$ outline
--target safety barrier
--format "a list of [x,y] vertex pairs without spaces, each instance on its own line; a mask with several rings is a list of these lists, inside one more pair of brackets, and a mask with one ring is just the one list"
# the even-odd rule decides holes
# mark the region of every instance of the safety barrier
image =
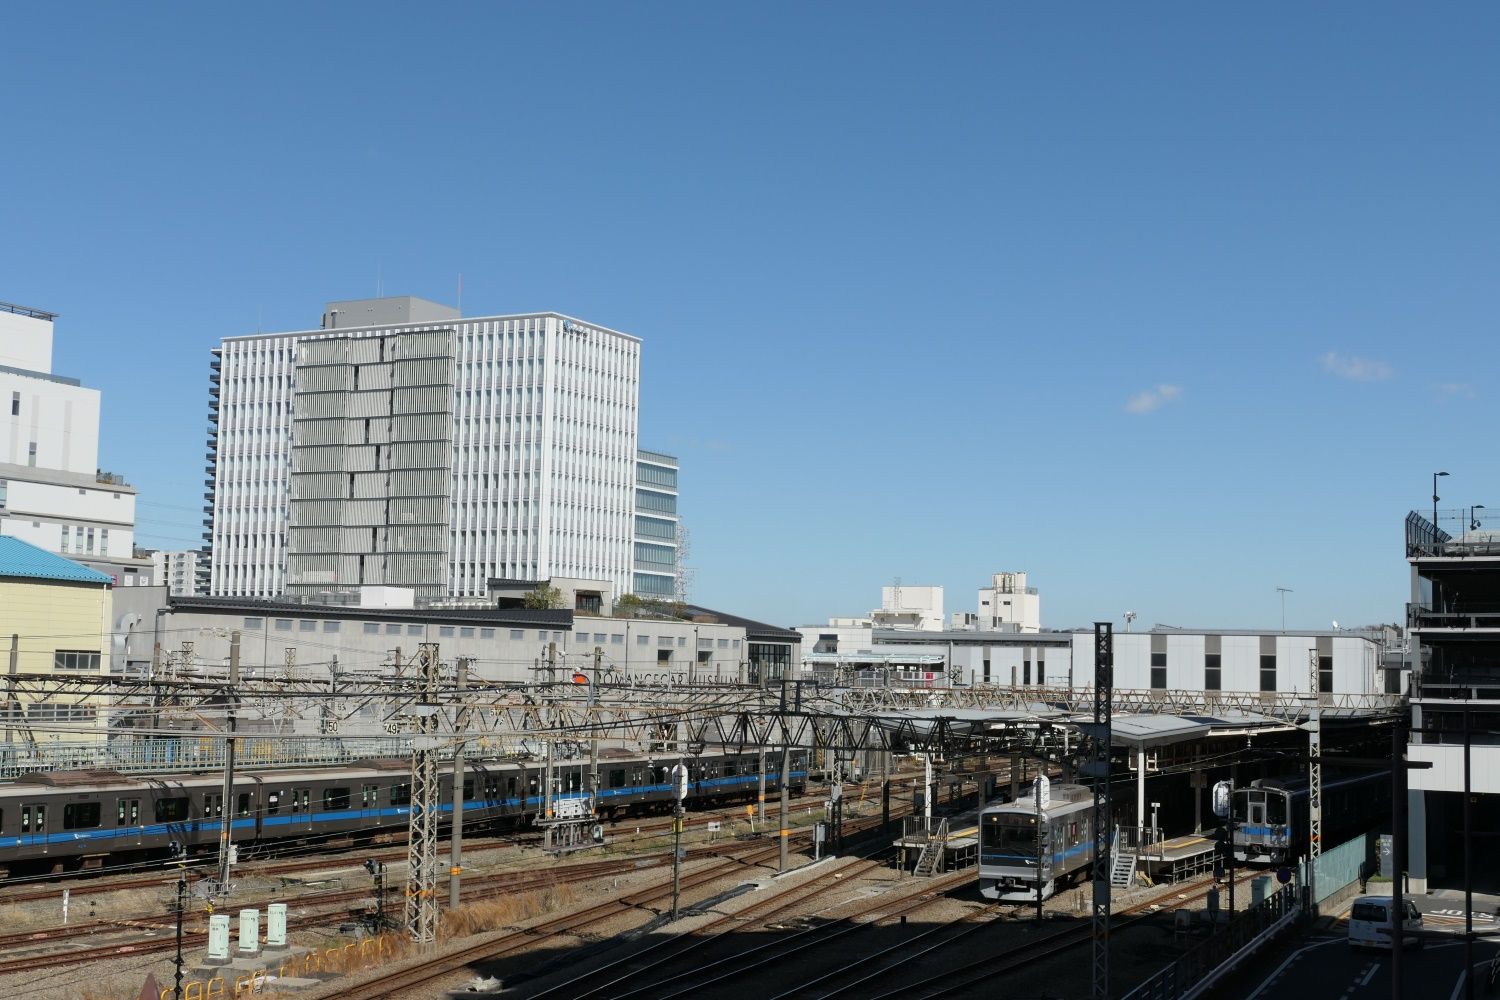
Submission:
[[1125,996],[1124,1000],[1190,1000],[1201,995],[1248,956],[1286,928],[1301,914],[1300,888],[1289,884],[1237,915],[1227,926],[1215,929],[1206,941],[1192,949]]

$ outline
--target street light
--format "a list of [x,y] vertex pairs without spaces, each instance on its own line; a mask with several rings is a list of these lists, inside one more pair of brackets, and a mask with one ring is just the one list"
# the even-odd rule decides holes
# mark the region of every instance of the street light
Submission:
[[1469,531],[1477,531],[1482,525],[1475,517],[1475,511],[1481,509],[1485,509],[1485,505],[1481,504],[1477,504],[1470,507]]
[[1433,525],[1435,529],[1438,527],[1438,515],[1437,504],[1440,498],[1437,492],[1437,479],[1440,477],[1446,477],[1450,474],[1444,470],[1433,474]]

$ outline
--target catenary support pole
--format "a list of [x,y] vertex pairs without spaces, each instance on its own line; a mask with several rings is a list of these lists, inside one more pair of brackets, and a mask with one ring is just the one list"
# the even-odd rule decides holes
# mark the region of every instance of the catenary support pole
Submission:
[[[449,909],[457,909],[460,904],[462,864],[465,766],[465,743],[461,737],[454,750],[454,761],[452,785],[452,818],[450,844],[449,892]],[[459,658],[456,663],[455,679],[460,705],[455,714],[455,728],[462,738],[468,727],[468,708],[463,703],[466,686],[469,658]]]
[[787,871],[789,862],[789,792],[791,765],[790,747],[783,745],[780,785],[779,836],[780,851],[779,856],[779,871]]
[[1404,888],[1406,869],[1407,831],[1405,748],[1406,727],[1399,723],[1392,726],[1392,794],[1393,846],[1392,911],[1393,922],[1391,971],[1392,993],[1394,1000],[1400,1000],[1404,993],[1403,975],[1404,923],[1402,919],[1405,907]]
[[229,888],[232,846],[232,824],[235,810],[233,790],[236,740],[235,741],[237,692],[239,681],[241,635],[240,631],[232,631],[230,639],[229,670],[229,683],[230,693],[227,700],[227,734],[225,740],[225,758],[220,815],[219,864],[219,893],[227,893]]
[[1471,799],[1471,719],[1469,709],[1466,705],[1463,711],[1463,821],[1464,867],[1465,929],[1464,942],[1464,966],[1465,1000],[1474,1000],[1474,969],[1473,890],[1472,875],[1473,871]]

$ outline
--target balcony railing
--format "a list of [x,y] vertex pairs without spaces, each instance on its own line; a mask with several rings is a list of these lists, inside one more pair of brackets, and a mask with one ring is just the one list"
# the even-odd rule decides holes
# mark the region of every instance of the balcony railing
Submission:
[[1428,603],[1407,603],[1407,625],[1413,629],[1500,629],[1500,606],[1490,605],[1469,605],[1462,601],[1435,607]]

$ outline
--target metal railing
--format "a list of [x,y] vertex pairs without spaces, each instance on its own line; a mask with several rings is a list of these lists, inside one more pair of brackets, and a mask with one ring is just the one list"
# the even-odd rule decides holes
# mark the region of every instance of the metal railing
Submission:
[[1208,938],[1127,994],[1124,1000],[1190,1000],[1205,993],[1251,954],[1287,928],[1300,912],[1300,893],[1292,886],[1286,886],[1241,913],[1225,926],[1213,928]]
[[25,317],[50,321],[55,319],[57,314],[15,304],[7,302],[0,302],[0,311]]

